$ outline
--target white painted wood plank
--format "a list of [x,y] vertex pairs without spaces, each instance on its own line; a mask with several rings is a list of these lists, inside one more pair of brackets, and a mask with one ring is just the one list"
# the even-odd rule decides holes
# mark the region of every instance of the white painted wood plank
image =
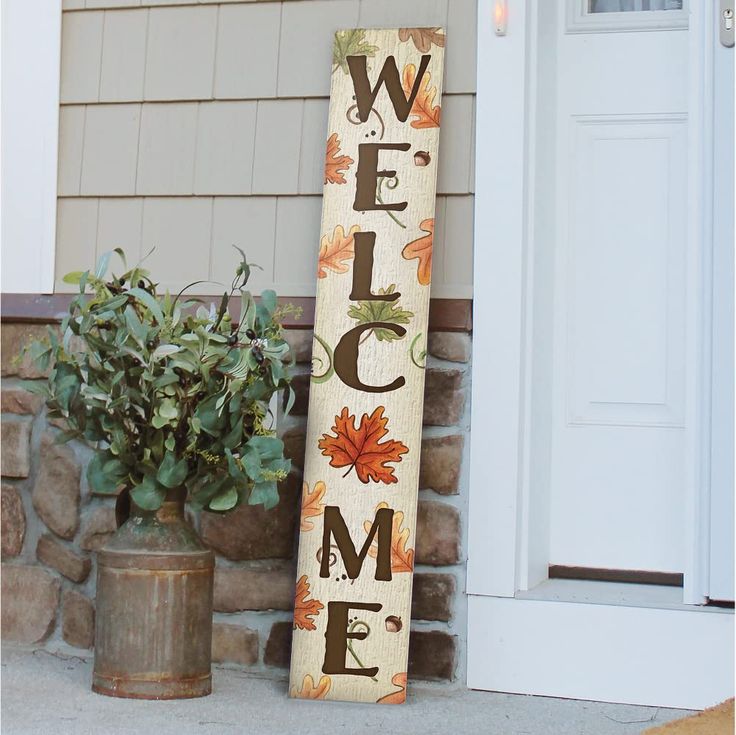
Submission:
[[139,104],[123,105],[91,105],[87,107],[84,131],[84,149],[82,167],[80,192],[83,196],[98,195],[131,195],[135,193],[136,175],[141,108]]
[[148,10],[136,10],[105,13],[104,24],[99,98],[101,102],[113,102],[138,101],[143,99],[143,89],[146,55],[146,40],[148,21]]
[[[229,284],[239,261],[239,254],[231,247],[235,245],[245,252],[248,262],[261,267],[252,269],[248,287],[256,292],[274,285],[274,257],[276,218],[276,197],[226,197],[214,199],[212,234],[212,248],[210,260],[210,277],[214,280]],[[217,292],[216,286],[212,292]]]
[[198,108],[196,103],[175,104],[145,104],[142,108],[141,126],[138,159],[136,193],[154,195],[192,194]]
[[208,99],[212,96],[217,18],[217,7],[211,6],[189,7],[154,8],[150,10],[147,43],[145,85],[145,100],[167,100]]
[[198,118],[194,181],[194,193],[199,194],[250,194],[253,165],[257,103],[253,101],[241,102],[207,102],[200,105]]
[[125,251],[128,263],[131,268],[141,257],[146,255],[148,251],[141,252],[143,199],[130,197],[122,198],[106,198],[99,199],[96,246],[96,257],[117,247],[121,248]]
[[[491,23],[478,23],[478,68],[484,70],[476,102],[478,120],[482,120],[483,132],[476,140],[476,203],[474,229],[474,313],[470,477],[468,592],[512,596],[516,590],[518,509],[519,505],[520,409],[523,297],[525,121],[525,99],[518,91],[525,88],[527,56],[526,27],[528,20],[525,4],[516,8],[514,31],[501,38],[494,35]],[[515,102],[504,106],[504,115],[498,115],[498,99]],[[485,1],[480,6],[490,12],[491,3]]]
[[285,294],[315,296],[315,256],[319,248],[321,198],[301,196],[299,197],[279,197],[277,208],[274,265],[274,280],[279,286],[280,291]]
[[17,0],[1,4],[2,105],[1,175],[2,201],[1,233],[2,247],[2,291],[6,293],[49,292],[53,289],[56,221],[56,198],[58,167],[60,43],[62,14],[59,0],[45,0],[32,4]]
[[358,22],[359,0],[311,0],[307,2],[287,2],[283,4],[279,52],[278,97],[298,97],[325,96],[329,94],[329,72],[332,55],[332,40],[337,29],[354,27]]
[[444,242],[444,256],[442,262],[437,264],[442,268],[445,284],[460,287],[466,284],[471,284],[473,279],[472,266],[472,252],[474,213],[474,198],[470,196],[448,196],[446,200]]
[[59,139],[58,196],[74,196],[79,194],[82,163],[82,155],[84,142],[85,106],[81,105],[63,106],[59,109]]
[[94,268],[95,262],[98,216],[98,198],[63,198],[58,200],[57,225],[56,237],[57,249],[55,264],[55,281],[54,292],[78,292],[78,287],[70,284],[63,283],[62,279],[69,272],[83,270],[87,268]]
[[303,104],[303,100],[260,100],[258,104],[252,187],[253,194],[296,194],[298,190],[299,164],[299,157]]
[[[352,29],[336,34],[328,128],[329,141],[318,258],[315,241],[309,261],[318,268],[314,334],[324,359],[311,380],[304,474],[304,499],[299,548],[290,689],[292,697],[312,698],[315,685],[322,687],[324,699],[400,704],[406,696],[412,579],[416,530],[424,371],[415,358],[426,346],[434,232],[444,40],[444,30],[433,38],[392,29]],[[400,324],[369,316],[383,294],[403,316]],[[290,237],[305,225],[298,217],[283,217],[279,200],[277,259],[283,222]],[[364,63],[361,72],[348,68],[345,49],[357,45]],[[390,84],[371,96],[370,87],[393,72],[393,83],[414,91],[408,105],[405,91]],[[354,557],[353,550],[374,543],[376,561]],[[382,339],[385,330],[396,339]]]
[[[447,51],[445,85],[449,93],[476,93],[477,31],[478,22],[489,25],[492,23],[491,6],[488,2],[482,4],[482,17],[478,18],[478,0],[449,0],[447,30],[450,41]],[[519,22],[514,8],[514,23]]]
[[200,279],[208,272],[211,232],[212,199],[204,197],[198,198],[146,198],[143,207],[143,221],[141,241],[141,249],[144,255],[155,246],[154,252],[146,259],[146,266],[153,273],[166,273],[166,287],[175,292],[190,283]]
[[440,27],[444,28],[447,24],[448,0],[403,0],[399,3],[394,0],[361,0],[359,20],[358,25],[364,28],[415,27]]
[[734,638],[732,610],[678,610],[471,596],[468,603],[469,617],[468,686],[475,689],[654,706],[699,709],[714,705],[733,695]]
[[104,12],[74,12],[63,14],[61,44],[61,74],[60,101],[64,103],[85,102],[94,102],[98,101],[102,43],[103,22]]
[[469,186],[471,159],[473,152],[472,130],[473,120],[473,97],[469,95],[446,95],[442,111],[442,131],[440,145],[438,177],[438,192],[445,194],[467,194],[470,190]]
[[218,25],[214,94],[215,98],[267,98],[276,96],[281,8],[280,3],[249,3],[221,7]]
[[302,125],[299,173],[299,194],[321,194],[324,185],[325,150],[327,138],[328,101],[319,99],[304,100],[304,109]]

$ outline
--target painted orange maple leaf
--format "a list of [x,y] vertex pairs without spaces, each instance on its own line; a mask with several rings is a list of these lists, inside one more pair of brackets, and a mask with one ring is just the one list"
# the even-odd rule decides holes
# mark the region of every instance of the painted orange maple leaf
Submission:
[[429,285],[431,281],[432,259],[434,224],[434,218],[423,220],[420,224],[420,229],[428,233],[428,234],[414,240],[407,244],[402,251],[402,255],[406,260],[419,259],[417,275],[419,283],[423,285]]
[[312,618],[318,615],[320,611],[324,607],[322,603],[315,599],[308,600],[310,593],[310,586],[306,575],[302,575],[297,583],[295,596],[294,615],[294,627],[304,630],[315,630],[316,628]]
[[387,704],[401,704],[405,702],[406,698],[407,673],[405,672],[395,674],[392,678],[391,681],[394,686],[400,687],[400,690],[384,696],[378,699],[376,703]]
[[432,44],[441,47],[445,47],[445,35],[440,32],[440,27],[428,27],[424,28],[403,28],[399,29],[399,38],[401,42],[406,42],[411,38],[418,51],[425,54],[429,52]]
[[[404,518],[403,512],[394,510],[392,528],[391,551],[391,570],[393,573],[412,572],[414,561],[414,549],[406,549],[406,545],[411,531],[407,528],[401,529]],[[370,556],[376,559],[378,547],[376,540],[368,550]],[[369,533],[372,526],[372,521],[364,521],[364,529]],[[377,505],[376,510],[389,507],[387,502],[382,502]]]
[[321,238],[318,262],[318,278],[327,278],[327,268],[336,273],[346,273],[349,269],[347,262],[354,258],[354,233],[360,230],[360,225],[353,225],[346,234],[342,225],[337,225],[334,230],[331,239],[326,234]]
[[354,163],[353,159],[346,155],[338,155],[340,152],[340,141],[336,133],[332,133],[327,142],[325,162],[325,174],[324,183],[343,184],[347,183],[341,171],[347,171],[351,164]]
[[308,483],[303,483],[300,527],[301,531],[311,531],[314,527],[314,523],[308,518],[323,515],[325,505],[319,501],[321,501],[326,491],[326,486],[324,482],[318,480],[310,493]]
[[311,699],[315,700],[320,699],[324,700],[331,687],[331,680],[329,676],[325,675],[321,677],[317,686],[315,686],[313,678],[309,675],[305,675],[303,680],[301,689],[292,688],[290,695],[296,698]]
[[[432,105],[437,94],[437,87],[429,87],[431,76],[429,72],[425,71],[410,112],[415,118],[410,123],[412,127],[419,129],[440,127],[441,105]],[[416,74],[416,66],[410,63],[403,68],[403,88],[408,100],[415,82]]]
[[370,416],[364,412],[357,429],[355,425],[356,415],[351,415],[347,407],[343,408],[340,415],[335,417],[335,424],[331,430],[336,435],[323,434],[318,443],[323,455],[331,457],[330,466],[338,468],[348,467],[345,476],[355,469],[360,481],[366,484],[370,481],[388,484],[399,482],[394,474],[394,469],[386,464],[401,462],[401,456],[410,450],[401,441],[393,440],[380,441],[388,432],[388,418],[383,416],[384,406],[378,406]]

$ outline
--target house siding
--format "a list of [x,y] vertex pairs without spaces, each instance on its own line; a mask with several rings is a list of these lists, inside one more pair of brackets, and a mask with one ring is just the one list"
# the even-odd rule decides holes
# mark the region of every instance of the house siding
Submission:
[[229,282],[235,259],[230,245],[237,244],[264,270],[253,272],[254,289],[272,287],[287,297],[315,295],[314,263],[319,233],[333,32],[342,27],[430,25],[447,27],[446,73],[440,153],[432,298],[470,298],[472,294],[473,172],[475,80],[475,0],[286,0],[282,2],[134,2],[130,0],[64,1],[63,9],[56,291],[71,291],[61,278],[114,247],[124,247],[131,260],[157,248],[148,263],[166,276],[161,286],[176,289],[195,279]]
[[[284,297],[314,296],[333,31],[350,26],[446,26],[448,34],[443,121],[434,249],[433,308],[429,337],[409,673],[415,679],[464,682],[466,614],[465,580],[470,369],[469,311],[457,316],[457,303],[437,299],[472,296],[473,163],[475,66],[475,0],[286,0],[282,2],[140,2],[125,0],[63,0],[63,19],[56,271],[58,293],[71,290],[60,278],[114,247],[124,247],[130,261],[155,249],[146,262],[163,288],[178,289],[202,277],[230,282],[234,261],[231,244],[239,244],[264,271],[253,271],[253,288],[274,287]],[[95,587],[95,552],[115,528],[111,500],[92,495],[83,472],[91,451],[73,441],[64,450],[63,463],[43,449],[60,430],[36,398],[22,389],[18,380],[44,378],[27,360],[14,361],[22,346],[45,332],[45,326],[25,323],[33,315],[5,315],[2,333],[2,527],[5,600],[20,622],[31,612],[39,631],[3,625],[3,637],[55,650],[91,646]],[[308,318],[286,334],[297,360],[294,384],[298,397],[291,416],[279,418],[279,432],[294,466],[265,538],[260,508],[246,507],[226,516],[194,518],[203,537],[216,551],[214,660],[272,674],[289,664],[295,535],[301,484],[312,337]],[[49,470],[63,466],[68,471],[55,482],[77,508],[75,530],[58,539],[40,497]],[[19,576],[30,581],[21,596],[12,585]]]

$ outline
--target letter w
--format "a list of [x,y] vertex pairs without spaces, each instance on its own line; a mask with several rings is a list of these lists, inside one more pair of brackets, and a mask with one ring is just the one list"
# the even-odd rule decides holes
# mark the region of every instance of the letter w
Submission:
[[320,577],[326,578],[330,577],[330,539],[332,534],[342,558],[348,576],[353,580],[359,576],[363,563],[376,536],[377,540],[376,570],[375,579],[381,581],[388,581],[392,580],[391,565],[391,539],[393,516],[394,511],[389,508],[382,508],[377,511],[366,540],[358,555],[338,506],[326,506],[324,513],[324,526],[321,556]]
[[432,55],[423,55],[409,98],[406,98],[394,57],[388,56],[382,68],[375,86],[371,88],[367,73],[367,65],[366,56],[347,56],[347,62],[353,81],[359,118],[362,123],[367,120],[381,86],[384,82],[398,121],[405,122],[409,115],[414,101],[420,88],[423,77]]

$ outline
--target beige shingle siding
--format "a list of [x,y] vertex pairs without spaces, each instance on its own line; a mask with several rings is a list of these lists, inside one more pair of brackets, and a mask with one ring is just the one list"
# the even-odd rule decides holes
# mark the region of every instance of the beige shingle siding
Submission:
[[172,289],[201,277],[227,281],[234,261],[230,245],[238,244],[265,270],[254,272],[253,288],[274,286],[285,295],[301,296],[315,293],[314,262],[318,242],[333,30],[343,27],[444,25],[448,31],[434,259],[433,296],[466,297],[472,296],[472,247],[476,0],[305,0],[220,2],[85,0],[64,0],[58,195],[57,290],[71,290],[60,281],[63,273],[91,262],[98,253],[120,245],[134,257],[157,247],[149,262]]

